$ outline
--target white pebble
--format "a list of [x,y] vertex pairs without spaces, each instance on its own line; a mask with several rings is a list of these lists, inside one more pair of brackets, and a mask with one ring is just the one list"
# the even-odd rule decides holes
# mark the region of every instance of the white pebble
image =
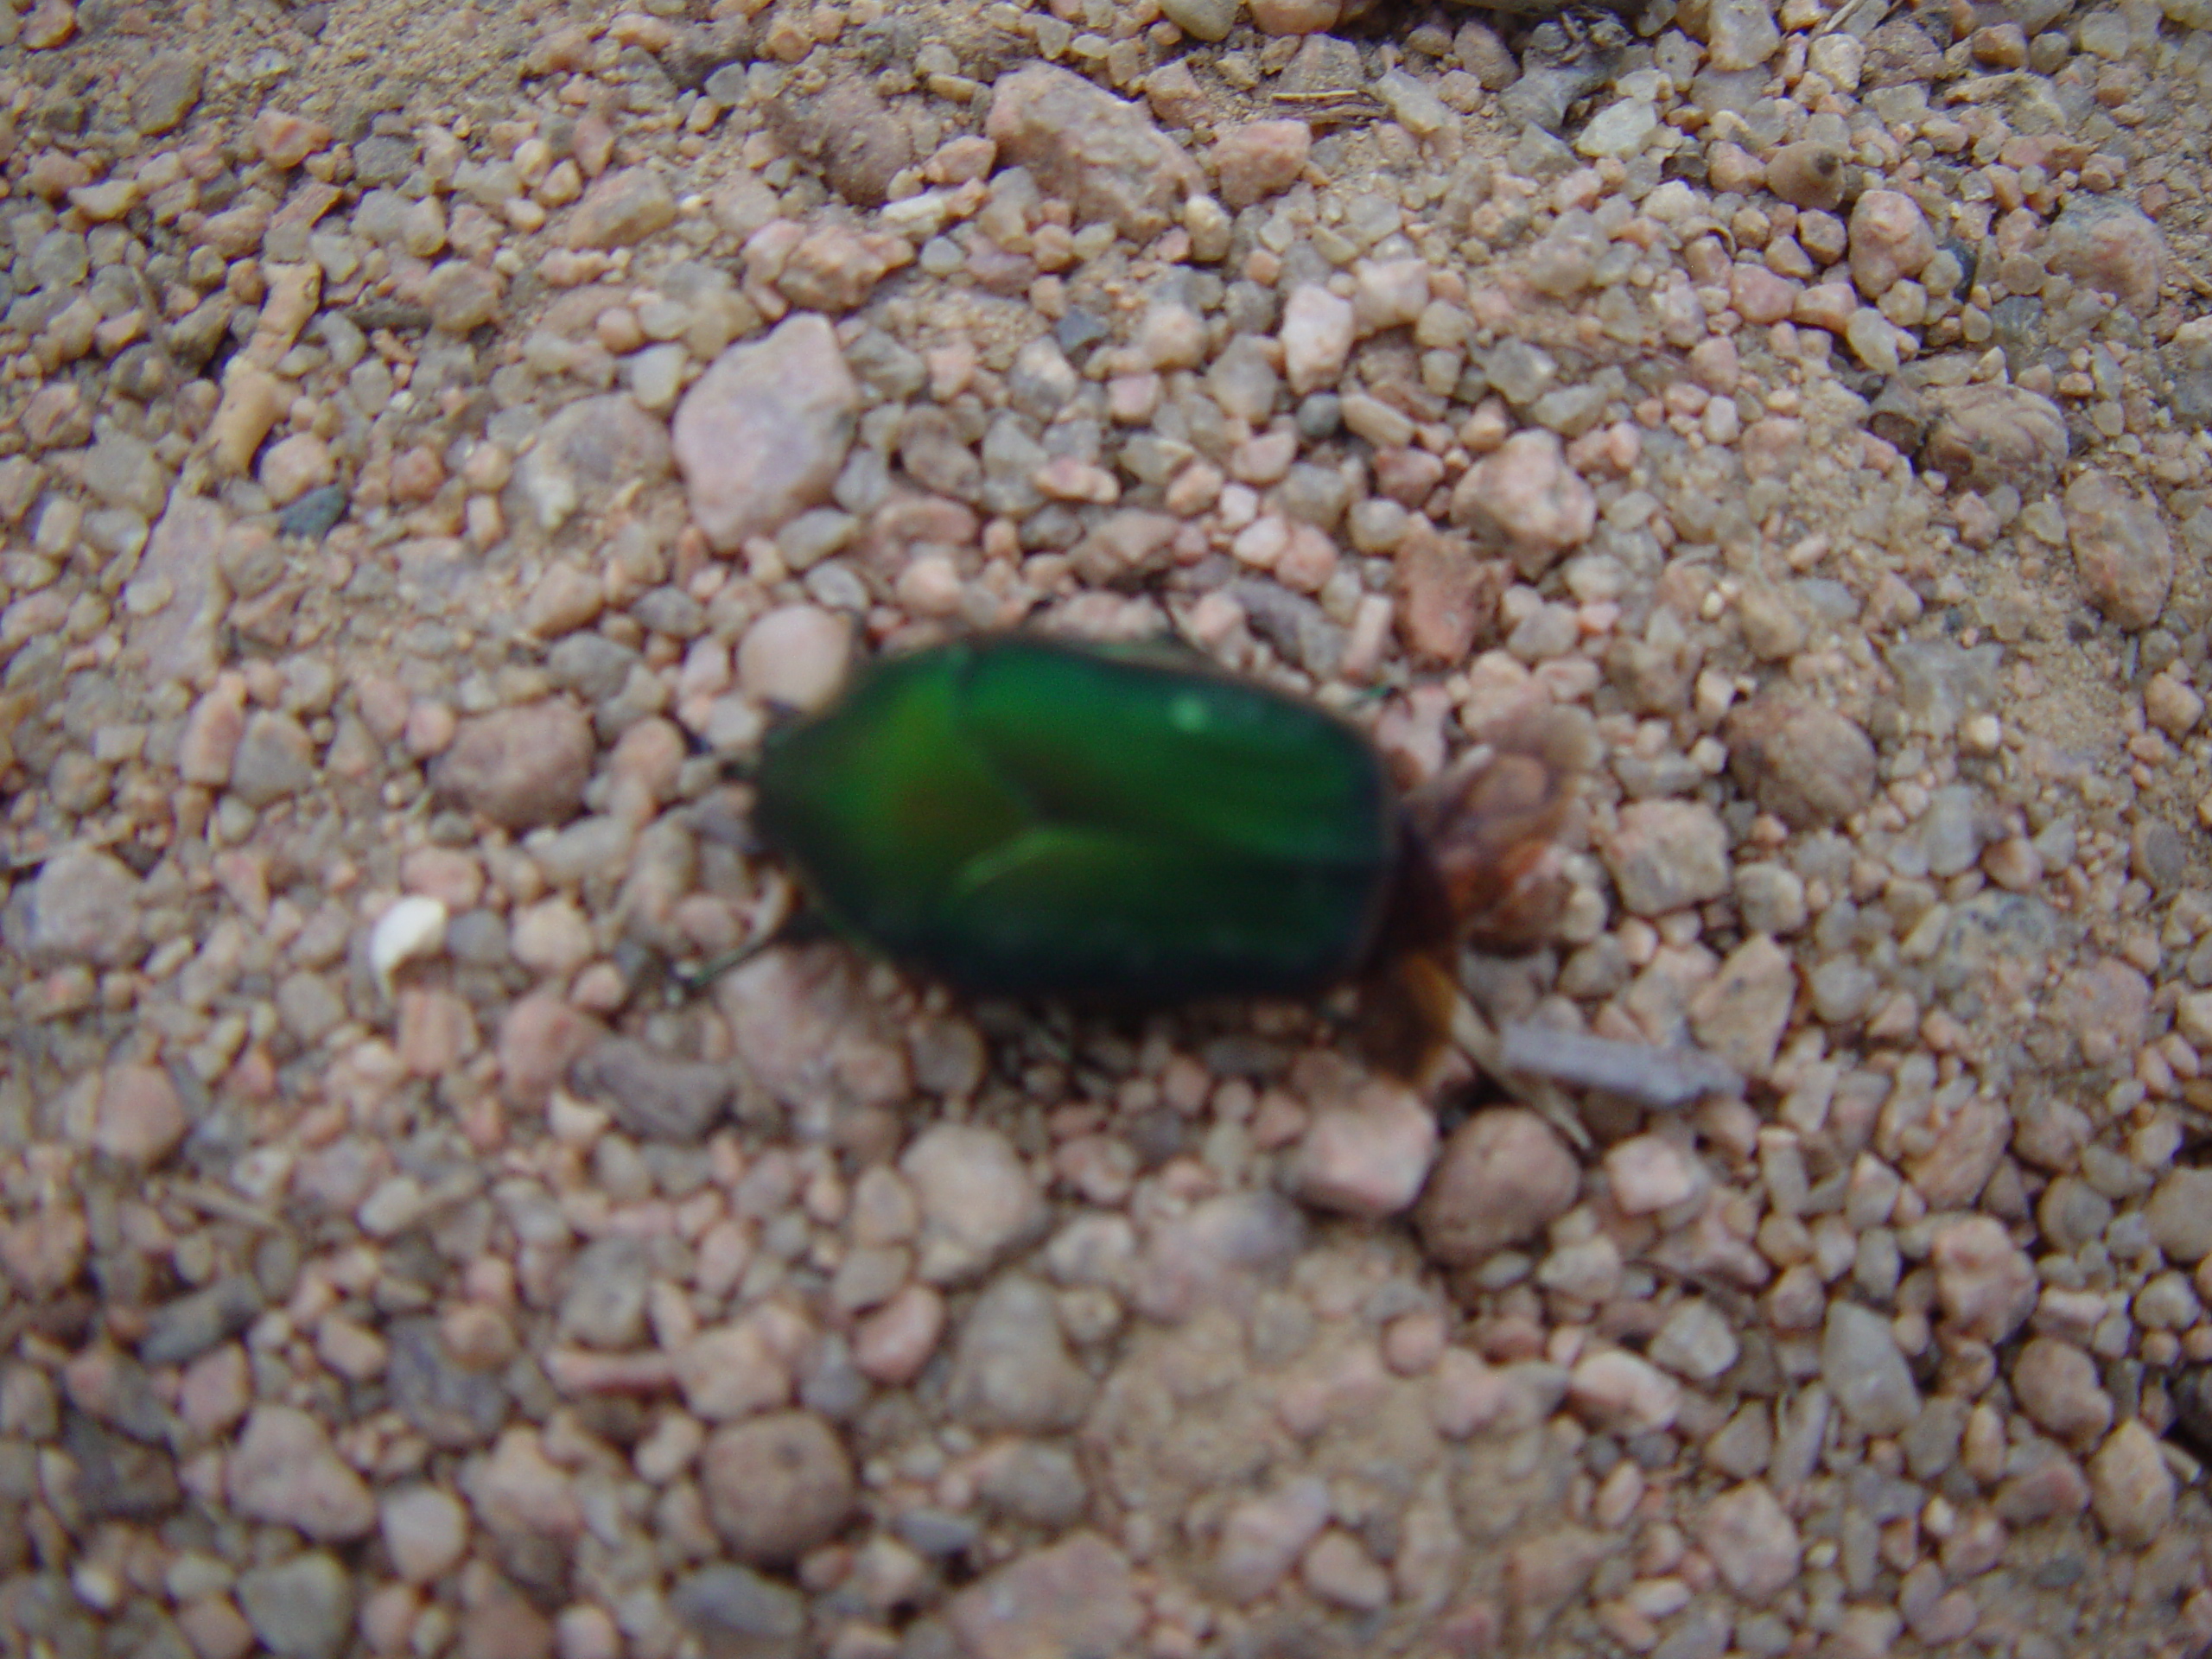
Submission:
[[397,900],[377,922],[372,934],[369,950],[370,964],[380,986],[389,992],[394,973],[406,961],[439,954],[444,947],[448,913],[446,905],[435,898],[412,894]]

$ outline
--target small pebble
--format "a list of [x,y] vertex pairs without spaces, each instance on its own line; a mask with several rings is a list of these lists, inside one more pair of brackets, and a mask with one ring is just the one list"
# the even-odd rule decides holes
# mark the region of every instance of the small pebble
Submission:
[[702,1487],[715,1526],[734,1555],[756,1566],[789,1563],[831,1535],[843,1522],[855,1498],[855,1479],[849,1459],[831,1427],[810,1412],[772,1413],[718,1431],[706,1442],[702,1462]]
[[1835,148],[1814,140],[1784,145],[1767,159],[1765,174],[1767,186],[1776,195],[1800,208],[1822,211],[1834,210],[1841,201],[1844,182],[1844,158]]
[[1497,1249],[1527,1240],[1573,1205],[1580,1187],[1580,1170],[1556,1134],[1535,1114],[1505,1108],[1478,1114],[1446,1140],[1414,1216],[1427,1249],[1441,1261],[1475,1262]]
[[448,918],[448,906],[438,899],[412,895],[398,899],[383,913],[371,933],[369,963],[379,983],[389,991],[398,967],[411,960],[435,956],[443,950]]
[[2152,501],[2107,472],[2088,468],[2069,486],[2064,499],[2066,522],[2084,598],[2120,627],[2134,632],[2152,626],[2163,612],[2174,577],[2175,553],[2163,519]]

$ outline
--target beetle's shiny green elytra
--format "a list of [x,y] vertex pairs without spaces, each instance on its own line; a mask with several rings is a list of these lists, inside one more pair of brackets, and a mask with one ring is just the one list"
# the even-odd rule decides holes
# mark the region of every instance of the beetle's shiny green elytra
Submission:
[[1400,883],[1408,831],[1382,760],[1355,728],[1310,702],[1229,675],[1173,648],[1096,646],[1015,633],[971,639],[888,658],[865,668],[829,706],[770,733],[755,772],[754,829],[798,873],[816,906],[849,938],[968,993],[1152,1007],[1198,998],[1311,995],[1356,973],[1373,955]]

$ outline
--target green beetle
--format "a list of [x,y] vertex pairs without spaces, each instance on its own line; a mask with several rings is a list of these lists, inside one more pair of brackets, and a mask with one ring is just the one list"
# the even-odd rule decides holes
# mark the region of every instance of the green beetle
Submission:
[[972,995],[1048,998],[1135,1009],[1206,998],[1306,997],[1357,980],[1369,1049],[1393,1070],[1417,1072],[1442,1039],[1459,944],[1526,946],[1551,918],[1560,887],[1551,844],[1572,797],[1562,734],[1540,722],[1508,735],[1484,760],[1402,798],[1382,759],[1357,728],[1313,703],[1225,672],[1179,646],[1090,645],[1017,632],[974,638],[891,658],[864,668],[827,707],[771,730],[754,772],[753,830],[798,874],[810,901],[836,932]]

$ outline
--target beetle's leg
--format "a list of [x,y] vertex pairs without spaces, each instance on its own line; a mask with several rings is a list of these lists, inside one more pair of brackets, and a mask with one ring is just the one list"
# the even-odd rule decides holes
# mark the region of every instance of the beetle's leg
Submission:
[[725,973],[780,941],[772,936],[748,941],[693,966],[671,968],[670,976],[681,995],[687,998],[697,995]]
[[1508,1071],[1503,1063],[1502,1039],[1464,994],[1455,996],[1452,1020],[1452,1039],[1483,1071],[1551,1124],[1579,1151],[1588,1154],[1595,1145],[1571,1103],[1551,1081]]
[[772,947],[810,943],[835,937],[827,922],[811,912],[799,912],[772,932],[750,940],[693,967],[672,969],[670,976],[685,996],[695,995],[727,972]]
[[1395,955],[1362,978],[1353,1026],[1355,1036],[1370,1063],[1405,1081],[1424,1094],[1431,1093],[1441,1082],[1440,1062],[1447,1062],[1452,1046],[1452,1004],[1461,995],[1449,970],[1429,951],[1415,950]]
[[771,875],[751,937],[738,945],[692,967],[672,969],[670,976],[685,996],[695,995],[728,970],[775,944],[796,942],[827,931],[820,918],[803,908],[795,885],[778,873]]
[[1043,1018],[1033,1027],[1033,1039],[1057,1063],[1071,1067],[1077,1059],[1077,1047],[1072,1016],[1065,1007],[1052,1007],[1045,1011]]
[[770,850],[751,820],[745,789],[726,787],[709,791],[686,808],[686,822],[698,838],[732,848],[749,857],[757,857]]
[[718,750],[704,734],[684,728],[683,734],[687,754],[693,758],[712,760],[715,764],[718,774],[725,780],[752,783],[758,766],[758,752]]
[[[694,754],[710,754],[715,759],[721,776],[727,780],[747,783],[754,782],[761,757],[757,747],[748,752],[718,752],[710,748],[704,740],[695,735],[688,739],[690,750]],[[773,696],[766,699],[766,724],[771,729],[791,723],[804,712],[799,706]]]

